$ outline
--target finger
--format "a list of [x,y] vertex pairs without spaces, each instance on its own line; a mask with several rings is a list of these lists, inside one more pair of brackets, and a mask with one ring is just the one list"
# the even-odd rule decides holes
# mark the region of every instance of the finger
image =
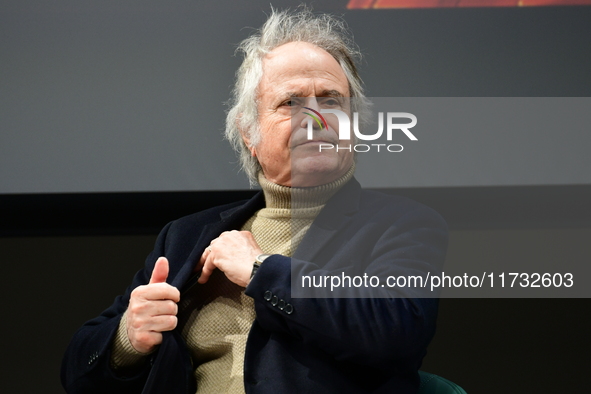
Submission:
[[151,301],[166,300],[170,300],[174,302],[179,302],[180,298],[180,292],[176,287],[172,286],[167,283],[156,283],[147,285],[141,289],[138,288],[138,295],[146,300]]
[[177,325],[178,321],[177,317],[173,315],[162,315],[160,316],[155,316],[150,318],[141,328],[145,331],[151,331],[159,333],[160,332],[173,330]]
[[207,258],[204,264],[202,269],[201,274],[198,280],[198,283],[202,284],[206,283],[213,272],[214,269],[216,268],[211,258]]
[[164,301],[159,301],[155,307],[153,314],[153,316],[167,315],[171,315],[176,316],[178,312],[178,307],[177,303],[172,301],[173,300],[166,300]]
[[134,311],[137,315],[142,314],[148,318],[164,315],[171,315],[176,316],[178,312],[178,305],[174,301],[170,300],[158,300],[154,301],[150,301],[142,303],[136,306],[134,304]]
[[204,265],[207,258],[211,253],[212,251],[211,246],[208,246],[204,251],[194,269],[194,272],[198,272],[203,269],[202,268]]
[[179,290],[175,287],[167,283],[155,283],[151,284],[140,286],[133,290],[130,297],[130,301],[132,300],[139,301],[144,300],[148,301],[169,300],[176,302],[180,301],[180,294]]
[[166,282],[168,275],[169,271],[169,267],[168,260],[164,257],[159,257],[155,264],[149,283],[161,283]]
[[150,331],[143,331],[137,332],[131,329],[128,334],[131,344],[134,348],[136,350],[141,353],[149,353],[156,346],[162,343],[162,335],[160,332]]

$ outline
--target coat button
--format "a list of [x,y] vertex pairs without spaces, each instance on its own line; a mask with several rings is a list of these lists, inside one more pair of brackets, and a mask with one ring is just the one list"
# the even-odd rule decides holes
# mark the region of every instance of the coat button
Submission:
[[285,305],[284,312],[288,314],[292,314],[294,309],[293,310],[293,306],[290,304],[288,303]]
[[270,301],[272,297],[272,295],[271,291],[267,290],[264,294],[264,298],[266,301]]
[[282,299],[280,299],[278,303],[278,305],[277,305],[280,310],[284,310],[286,304],[284,300]]
[[278,304],[278,297],[275,295],[273,295],[271,299],[271,303],[274,307],[275,306]]

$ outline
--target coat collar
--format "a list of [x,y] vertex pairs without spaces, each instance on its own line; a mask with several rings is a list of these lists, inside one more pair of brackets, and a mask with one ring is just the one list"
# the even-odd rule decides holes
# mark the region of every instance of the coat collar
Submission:
[[219,220],[209,223],[204,226],[196,243],[193,249],[171,284],[179,289],[189,287],[197,278],[193,273],[194,268],[198,262],[206,247],[210,244],[211,240],[215,239],[223,232],[237,229],[244,223],[258,210],[264,207],[264,196],[262,192],[259,192],[244,204],[221,212],[219,215]]

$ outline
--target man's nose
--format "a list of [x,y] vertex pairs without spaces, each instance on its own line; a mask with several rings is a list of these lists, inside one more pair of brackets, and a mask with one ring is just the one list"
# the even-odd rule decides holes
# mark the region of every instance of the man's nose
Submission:
[[320,106],[316,97],[308,97],[305,101],[305,107],[307,107],[317,111],[320,111]]
[[319,130],[322,128],[321,125],[321,120],[320,123],[317,115],[316,115],[311,111],[304,109],[302,111],[302,115],[300,123],[300,127],[304,129],[308,129],[310,123],[311,127],[315,130]]

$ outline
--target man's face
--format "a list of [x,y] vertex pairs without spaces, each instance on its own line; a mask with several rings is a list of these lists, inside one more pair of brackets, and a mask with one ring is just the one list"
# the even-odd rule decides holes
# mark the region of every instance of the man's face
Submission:
[[258,160],[267,179],[275,183],[286,186],[309,187],[327,183],[337,179],[346,173],[353,163],[353,153],[347,150],[319,149],[320,144],[338,145],[338,124],[336,116],[324,116],[330,127],[321,129],[313,122],[315,128],[313,140],[307,140],[307,124],[311,118],[303,114],[304,107],[312,108],[318,111],[323,108],[346,109],[342,108],[344,97],[350,97],[347,79],[341,67],[329,53],[309,43],[293,42],[276,48],[263,59],[263,76],[259,85],[258,118],[261,136],[259,144],[250,147],[251,152]]

